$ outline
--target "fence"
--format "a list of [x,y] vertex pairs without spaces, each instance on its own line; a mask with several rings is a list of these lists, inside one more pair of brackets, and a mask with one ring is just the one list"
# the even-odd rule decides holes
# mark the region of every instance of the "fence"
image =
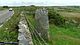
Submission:
[[49,26],[48,19],[48,11],[47,10],[43,8],[44,9],[40,9],[36,10],[35,17],[36,18],[33,18],[36,25],[32,24],[33,22],[32,23],[31,19],[28,19],[31,17],[27,17],[30,15],[24,14],[26,20],[28,24],[29,29],[31,33],[32,38],[34,45],[50,45],[45,41],[48,40],[48,30]]

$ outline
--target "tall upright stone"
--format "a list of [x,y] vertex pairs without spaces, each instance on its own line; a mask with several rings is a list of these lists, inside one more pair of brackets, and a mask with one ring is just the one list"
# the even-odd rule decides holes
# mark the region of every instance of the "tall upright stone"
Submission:
[[46,40],[48,39],[48,33],[49,25],[48,14],[48,10],[47,10],[44,8],[40,9],[37,9],[35,13],[36,26],[37,31],[42,38]]

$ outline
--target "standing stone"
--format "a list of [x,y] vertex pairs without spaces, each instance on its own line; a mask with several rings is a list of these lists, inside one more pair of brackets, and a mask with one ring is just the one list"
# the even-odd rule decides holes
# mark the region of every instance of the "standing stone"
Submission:
[[49,25],[48,14],[48,10],[47,10],[44,8],[40,9],[37,9],[35,13],[36,26],[37,31],[43,39],[47,40],[48,38],[48,33]]

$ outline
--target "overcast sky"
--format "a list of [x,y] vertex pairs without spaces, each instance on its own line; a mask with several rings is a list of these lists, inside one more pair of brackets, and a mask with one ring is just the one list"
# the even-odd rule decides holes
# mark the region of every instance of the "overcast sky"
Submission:
[[29,5],[33,5],[46,6],[67,6],[71,5],[75,6],[73,5],[80,6],[80,0],[0,0],[0,6],[6,5],[11,6],[18,6],[25,5],[25,6]]

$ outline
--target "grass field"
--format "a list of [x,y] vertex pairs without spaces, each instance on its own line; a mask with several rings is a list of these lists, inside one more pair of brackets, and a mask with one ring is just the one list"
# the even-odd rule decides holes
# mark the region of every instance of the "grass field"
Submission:
[[58,12],[59,14],[65,18],[74,20],[80,23],[80,13],[76,12]]
[[75,17],[80,18],[80,13],[74,12],[58,12],[59,14],[65,17]]
[[76,27],[62,28],[64,27],[58,27],[52,24],[50,26],[50,30],[49,30],[51,38],[53,45],[80,45],[80,29],[79,29]]

